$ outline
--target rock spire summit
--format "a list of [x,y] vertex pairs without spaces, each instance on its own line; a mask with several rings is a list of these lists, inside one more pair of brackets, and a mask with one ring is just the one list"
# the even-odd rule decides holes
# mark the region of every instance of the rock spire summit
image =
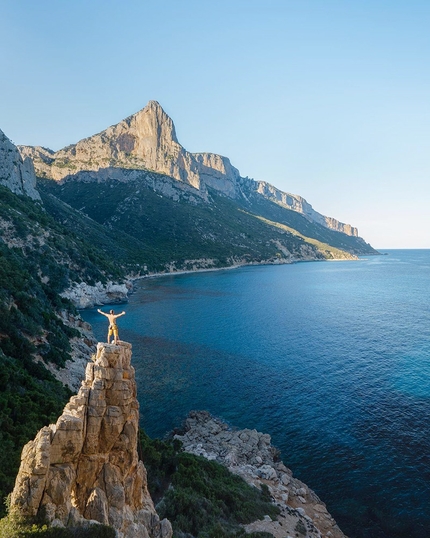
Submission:
[[44,427],[23,449],[20,468],[11,498],[11,512],[26,516],[35,516],[43,509],[51,526],[64,527],[86,526],[99,523],[112,526],[116,530],[118,538],[171,538],[172,530],[169,520],[160,521],[147,488],[146,471],[138,456],[137,447],[139,414],[134,369],[131,365],[131,344],[122,342],[117,345],[99,343],[93,361],[87,364],[85,379],[77,395],[72,397],[55,425]]

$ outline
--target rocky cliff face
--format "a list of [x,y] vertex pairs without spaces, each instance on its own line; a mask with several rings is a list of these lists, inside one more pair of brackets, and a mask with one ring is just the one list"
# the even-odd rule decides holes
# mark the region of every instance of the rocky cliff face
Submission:
[[188,452],[220,463],[252,485],[259,488],[265,483],[268,487],[273,501],[280,509],[280,514],[275,522],[268,517],[245,526],[246,532],[266,532],[277,538],[304,536],[315,538],[346,538],[327,510],[325,505],[312,490],[299,480],[293,477],[292,473],[277,457],[277,451],[271,444],[270,435],[260,433],[255,430],[233,430],[224,423],[205,412],[191,412],[185,423],[184,433],[174,436],[183,443],[183,449]]
[[[155,171],[193,188],[197,196],[207,200],[207,189],[211,188],[233,199],[246,198],[247,192],[253,192],[278,203],[289,209],[302,214],[308,219],[331,229],[353,236],[358,236],[358,230],[349,225],[341,223],[335,219],[318,214],[302,197],[280,191],[268,183],[241,177],[239,172],[230,162],[228,158],[213,153],[190,153],[183,148],[177,139],[173,122],[156,101],[150,101],[144,109],[102,132],[56,152],[40,147],[19,146],[20,151],[25,158],[30,157],[33,161],[38,176],[57,180],[76,179],[82,181],[104,181],[108,179],[127,181],[136,179],[136,171]],[[145,174],[141,174],[143,179],[155,181]]]
[[0,129],[0,184],[8,188],[13,192],[17,194],[23,194],[39,201],[40,196],[36,188],[36,179],[33,164],[31,158],[27,157],[23,158],[18,150],[5,134]]
[[95,359],[87,365],[86,376],[77,395],[72,397],[55,425],[51,425],[40,430],[35,439],[25,446],[22,453],[21,465],[11,500],[11,512],[26,516],[33,516],[44,510],[51,526],[64,527],[86,526],[99,523],[110,525],[116,529],[118,538],[172,538],[171,524],[166,520],[160,521],[147,488],[145,467],[138,457],[137,446],[139,407],[136,397],[136,387],[131,359],[131,345],[122,341],[118,346],[98,343]]
[[118,283],[110,281],[105,284],[98,282],[94,285],[90,285],[84,282],[79,283],[75,282],[60,295],[65,298],[69,299],[78,309],[91,308],[97,305],[123,303],[128,300],[128,293],[132,288],[132,284],[129,280],[124,283]]
[[348,224],[342,223],[333,218],[325,216],[315,211],[311,205],[303,198],[297,195],[283,192],[266,182],[260,181],[257,184],[257,192],[269,199],[290,209],[302,214],[311,221],[318,223],[326,227],[350,236],[358,237],[358,229]]
[[[83,172],[101,172],[99,179],[117,179],[126,180],[129,174],[122,175],[118,169],[129,170],[151,170],[168,176],[193,187],[205,195],[205,184],[234,195],[233,180],[239,177],[239,172],[232,166],[227,158],[211,154],[190,154],[178,143],[173,122],[156,101],[150,101],[144,109],[100,133],[82,140],[55,153],[48,149],[40,147],[19,146],[23,156],[33,158],[38,175],[58,180],[76,176]],[[79,179],[90,177],[87,173]]]

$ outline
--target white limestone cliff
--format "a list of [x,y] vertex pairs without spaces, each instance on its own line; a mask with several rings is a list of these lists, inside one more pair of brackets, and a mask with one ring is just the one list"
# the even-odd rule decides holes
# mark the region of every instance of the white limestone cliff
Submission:
[[318,223],[326,227],[350,236],[358,237],[358,229],[348,224],[342,223],[333,218],[325,216],[315,211],[312,206],[303,197],[293,194],[281,191],[269,183],[262,181],[257,181],[257,192],[261,194],[265,197],[283,206],[302,214],[311,221]]
[[200,182],[197,163],[191,156],[179,143],[177,139],[173,122],[157,102],[151,100],[144,109],[100,133],[82,140],[55,153],[43,148],[19,147],[23,154],[33,158],[38,173],[56,180],[60,180],[82,171],[96,171],[113,168],[138,169],[153,170],[189,184],[199,190]]
[[70,287],[59,295],[70,300],[78,309],[91,308],[97,305],[122,303],[127,301],[129,292],[132,288],[132,283],[128,281],[121,283],[109,281],[104,284],[100,282],[91,285],[84,282],[73,282]]
[[36,188],[36,178],[32,160],[28,157],[23,158],[17,148],[4,133],[0,129],[0,184],[8,188],[13,192],[17,194],[26,195],[36,200],[40,200],[40,196]]
[[80,527],[98,523],[112,526],[116,531],[118,538],[172,538],[172,528],[167,520],[160,521],[148,491],[144,464],[139,459],[137,449],[139,414],[134,369],[131,365],[131,345],[122,341],[119,345],[98,344],[94,361],[87,364],[85,379],[77,395],[72,397],[55,425],[42,428],[34,440],[29,442],[23,449],[20,468],[11,499],[11,513],[23,516],[36,516],[41,510],[45,513],[50,525],[54,527]]

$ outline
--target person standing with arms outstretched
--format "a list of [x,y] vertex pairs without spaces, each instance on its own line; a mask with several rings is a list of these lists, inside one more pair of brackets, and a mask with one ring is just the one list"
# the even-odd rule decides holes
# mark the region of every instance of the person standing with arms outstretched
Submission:
[[116,346],[118,339],[119,341],[118,332],[118,328],[116,322],[116,318],[126,314],[125,310],[122,313],[118,314],[114,314],[114,310],[110,310],[110,313],[108,314],[98,309],[97,311],[101,314],[107,317],[109,321],[109,326],[107,340],[108,345],[110,343],[110,339],[113,334],[114,338],[113,342]]

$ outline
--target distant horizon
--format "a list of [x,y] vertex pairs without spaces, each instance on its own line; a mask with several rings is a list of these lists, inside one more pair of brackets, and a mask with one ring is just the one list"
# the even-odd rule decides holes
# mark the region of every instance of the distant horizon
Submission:
[[[413,250],[429,250],[430,252],[430,248],[422,247],[424,248],[409,248],[405,247],[403,248],[399,247],[395,248],[382,248],[372,247],[376,250],[381,253],[381,251],[394,251]],[[365,255],[367,256],[362,256],[365,257],[370,255]]]
[[226,156],[242,175],[269,182],[281,190],[302,196],[319,212],[358,228],[360,236],[372,245],[388,244],[395,248],[430,248],[430,213],[427,207],[430,197],[430,158],[427,141],[430,137],[430,37],[430,3],[423,0],[347,3],[340,0],[220,0],[216,7],[204,0],[165,1],[155,4],[131,0],[125,4],[77,0],[72,5],[46,0],[43,12],[37,4],[28,1],[4,3],[0,23],[0,42],[6,52],[0,59],[0,68],[4,74],[0,104],[0,128],[16,145],[36,145],[57,150],[103,130],[142,109],[149,100],[157,100],[174,122],[179,142],[191,153],[210,152]]

